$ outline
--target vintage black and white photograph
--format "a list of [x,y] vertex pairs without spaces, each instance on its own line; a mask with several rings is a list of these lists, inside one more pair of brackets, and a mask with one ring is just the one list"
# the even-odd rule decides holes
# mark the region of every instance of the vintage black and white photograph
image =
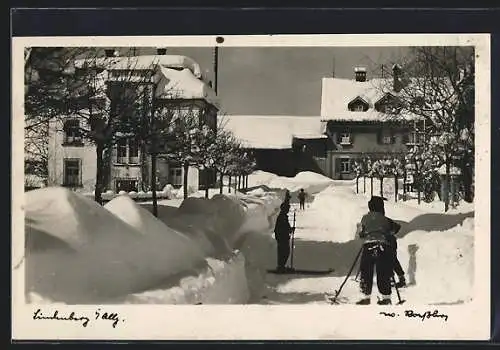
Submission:
[[[451,316],[441,308],[477,303],[478,235],[487,243],[490,233],[477,230],[478,177],[477,48],[474,41],[436,44],[365,45],[325,43],[318,46],[276,45],[238,45],[228,37],[213,37],[210,45],[174,45],[158,39],[153,46],[107,42],[99,45],[44,45],[42,40],[24,46],[24,94],[23,99],[24,193],[18,193],[24,210],[23,250],[13,254],[13,271],[23,274],[24,302],[28,305],[99,305],[106,307],[134,305],[194,305],[287,306],[308,306],[334,309],[345,306],[373,312],[385,322],[396,306],[401,318],[431,319],[432,327],[442,327]],[[32,319],[48,322],[68,316],[40,306]],[[489,114],[482,112],[482,123],[488,124]]]

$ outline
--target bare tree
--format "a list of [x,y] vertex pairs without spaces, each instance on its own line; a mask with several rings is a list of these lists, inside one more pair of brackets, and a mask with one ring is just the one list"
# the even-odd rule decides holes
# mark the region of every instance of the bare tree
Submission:
[[[473,200],[474,126],[474,51],[472,47],[417,47],[412,49],[410,55],[402,59],[394,69],[392,84],[388,84],[383,87],[384,91],[395,96],[396,103],[388,111],[393,117],[403,119],[410,115],[421,117],[426,122],[416,125],[416,131],[428,136],[424,141],[422,146],[416,150],[422,159],[435,159],[434,169],[442,166],[446,167],[445,185],[448,186],[450,179],[450,168],[455,165],[461,169],[464,192],[464,197],[468,202]],[[448,188],[444,192],[445,212],[449,207]]]
[[[153,73],[154,74],[153,63],[146,67],[139,67],[137,58],[133,56],[132,48],[127,56],[117,57],[100,57],[95,55],[95,51],[91,50],[82,58],[75,62],[74,83],[69,87],[69,95],[65,103],[67,107],[67,116],[63,121],[63,128],[67,132],[69,127],[82,138],[95,145],[96,149],[96,166],[95,200],[102,204],[102,193],[109,179],[109,158],[114,145],[121,140],[134,140],[137,120],[137,104],[144,103],[143,92],[151,83]],[[73,120],[69,125],[68,120]]]

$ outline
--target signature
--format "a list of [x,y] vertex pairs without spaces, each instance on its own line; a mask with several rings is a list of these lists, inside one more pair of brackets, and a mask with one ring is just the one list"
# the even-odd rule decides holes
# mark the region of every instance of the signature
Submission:
[[120,318],[118,313],[101,312],[101,309],[97,309],[92,317],[88,315],[78,315],[73,311],[68,314],[62,314],[59,310],[55,310],[52,312],[44,313],[41,309],[37,309],[33,314],[33,320],[45,320],[62,321],[66,321],[79,322],[82,327],[86,328],[91,321],[97,320],[101,320],[110,321],[113,328],[116,328],[119,322],[123,322],[126,320]]
[[[448,315],[440,313],[438,310],[430,311],[426,311],[422,313],[416,312],[413,310],[405,310],[403,314],[403,317],[421,319],[419,320],[424,321],[431,318],[439,318],[445,320],[443,321],[448,321]],[[400,314],[393,312],[379,312],[379,314],[386,317],[395,318],[400,316]]]

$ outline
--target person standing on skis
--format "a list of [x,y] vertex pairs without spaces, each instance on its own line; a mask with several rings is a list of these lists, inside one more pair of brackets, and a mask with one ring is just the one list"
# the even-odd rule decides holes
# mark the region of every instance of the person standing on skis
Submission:
[[299,208],[302,210],[306,209],[305,208],[305,204],[306,194],[304,190],[305,189],[300,189],[300,192],[298,194],[299,204]]
[[277,272],[284,272],[287,270],[285,266],[290,254],[290,236],[294,229],[290,225],[288,218],[288,213],[291,206],[285,202],[280,205],[280,212],[277,218],[274,231],[275,233],[275,238],[277,242]]
[[374,270],[376,270],[378,292],[383,296],[378,302],[379,305],[384,305],[391,304],[391,279],[393,275],[393,248],[389,245],[391,235],[394,235],[395,223],[384,215],[384,197],[373,196],[368,203],[369,212],[363,216],[358,227],[359,237],[365,240],[363,244],[360,265],[360,275],[361,273],[360,287],[363,297],[357,304],[364,305],[370,304],[371,295],[373,284]]

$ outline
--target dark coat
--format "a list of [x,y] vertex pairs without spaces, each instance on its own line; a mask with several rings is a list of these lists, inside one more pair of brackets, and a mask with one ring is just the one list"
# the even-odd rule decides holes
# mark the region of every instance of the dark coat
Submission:
[[276,222],[274,230],[276,240],[288,240],[290,237],[291,232],[292,234],[292,228],[289,223],[288,216],[286,212],[281,211],[278,216]]

